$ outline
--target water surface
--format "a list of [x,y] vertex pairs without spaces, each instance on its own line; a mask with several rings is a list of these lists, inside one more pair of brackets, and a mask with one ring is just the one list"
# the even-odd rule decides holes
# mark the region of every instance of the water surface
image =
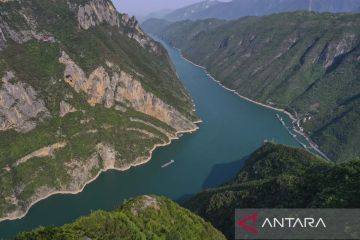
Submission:
[[[205,188],[216,186],[229,180],[238,172],[246,158],[254,151],[263,144],[264,140],[273,140],[274,142],[298,147],[300,146],[281,124],[275,115],[275,111],[259,106],[242,99],[221,87],[209,78],[203,70],[184,60],[176,50],[164,44],[177,70],[180,79],[193,98],[197,107],[197,112],[203,121],[200,126],[200,130],[193,134],[184,136],[170,145],[156,150],[151,161],[145,165],[137,167],[125,172],[109,171],[100,175],[98,179],[86,187],[83,192],[77,195],[59,195],[53,196],[37,204],[31,208],[27,216],[20,220],[0,222],[0,238],[6,238],[14,236],[19,232],[32,229],[38,226],[55,226],[70,222],[97,209],[110,210],[121,204],[125,199],[144,194],[154,194],[167,196],[177,201],[182,201]],[[175,163],[165,168],[160,167],[171,159],[175,159]],[[288,116],[281,114],[284,119],[289,122]]]

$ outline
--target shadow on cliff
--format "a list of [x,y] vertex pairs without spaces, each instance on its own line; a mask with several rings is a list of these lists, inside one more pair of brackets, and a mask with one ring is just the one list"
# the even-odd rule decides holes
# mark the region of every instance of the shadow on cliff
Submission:
[[[210,188],[218,187],[232,180],[241,169],[244,166],[245,162],[250,156],[247,156],[240,159],[230,163],[220,164],[214,165],[210,173],[206,178],[202,185],[202,189],[204,190]],[[176,198],[176,202],[182,204],[188,200],[196,194],[197,193],[193,194],[186,194],[177,199]]]

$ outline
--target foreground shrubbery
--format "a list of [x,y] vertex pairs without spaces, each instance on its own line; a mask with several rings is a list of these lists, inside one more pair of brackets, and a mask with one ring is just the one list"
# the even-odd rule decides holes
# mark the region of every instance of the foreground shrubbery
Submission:
[[159,197],[142,196],[127,202],[117,209],[111,212],[99,211],[93,213],[89,216],[80,218],[72,224],[68,224],[61,227],[45,228],[40,228],[32,232],[20,234],[16,239],[19,240],[37,240],[62,239],[67,240],[74,239],[100,239],[104,240],[125,239],[133,240],[140,239],[182,239],[186,240],[193,239],[209,239],[220,240],[225,238],[221,233],[199,217],[168,199]]

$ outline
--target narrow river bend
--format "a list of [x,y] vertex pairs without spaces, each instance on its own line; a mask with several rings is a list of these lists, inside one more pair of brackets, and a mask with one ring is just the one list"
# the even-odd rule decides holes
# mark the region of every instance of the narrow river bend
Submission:
[[[124,199],[144,194],[154,194],[167,196],[177,201],[181,201],[205,188],[216,186],[230,179],[241,167],[246,157],[262,145],[266,138],[275,142],[300,147],[275,116],[276,112],[249,102],[224,89],[208,77],[203,69],[199,68],[184,60],[178,51],[163,43],[167,49],[181,80],[194,100],[197,108],[197,112],[203,121],[198,132],[184,136],[170,145],[156,150],[151,161],[145,165],[137,167],[125,172],[109,171],[100,175],[98,179],[86,187],[84,191],[77,195],[59,195],[53,196],[33,206],[25,218],[13,221],[7,221],[0,223],[0,239],[5,239],[13,236],[22,231],[29,230],[39,226],[55,226],[70,222],[97,209],[110,210],[121,204]],[[165,168],[160,167],[171,159],[175,159],[175,163]],[[286,121],[290,122],[286,114],[280,114]]]

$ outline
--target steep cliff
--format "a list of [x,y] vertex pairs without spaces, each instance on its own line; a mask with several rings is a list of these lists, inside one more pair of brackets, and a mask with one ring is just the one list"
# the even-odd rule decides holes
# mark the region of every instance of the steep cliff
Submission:
[[292,13],[277,14],[266,17],[248,17],[233,21],[228,21],[212,19],[192,22],[187,21],[170,24],[163,24],[162,27],[151,27],[152,22],[161,25],[154,20],[143,24],[144,28],[154,32],[182,50],[185,56],[194,62],[206,67],[209,72],[226,87],[236,90],[239,94],[262,103],[285,109],[292,113],[296,119],[295,123],[297,130],[302,131],[309,135],[332,160],[339,161],[351,159],[360,155],[358,144],[360,140],[360,104],[359,100],[360,88],[359,80],[360,72],[360,34],[360,14],[341,14],[296,12]]
[[164,49],[145,34],[141,29],[136,19],[117,12],[110,0],[62,0],[58,1],[42,0],[18,1],[0,1],[0,199],[0,220],[22,217],[32,204],[55,193],[80,191],[87,183],[97,177],[100,172],[110,169],[125,170],[132,166],[144,163],[149,160],[151,153],[156,146],[167,144],[180,133],[193,131],[198,128],[193,122],[197,119],[192,101],[179,81]]

